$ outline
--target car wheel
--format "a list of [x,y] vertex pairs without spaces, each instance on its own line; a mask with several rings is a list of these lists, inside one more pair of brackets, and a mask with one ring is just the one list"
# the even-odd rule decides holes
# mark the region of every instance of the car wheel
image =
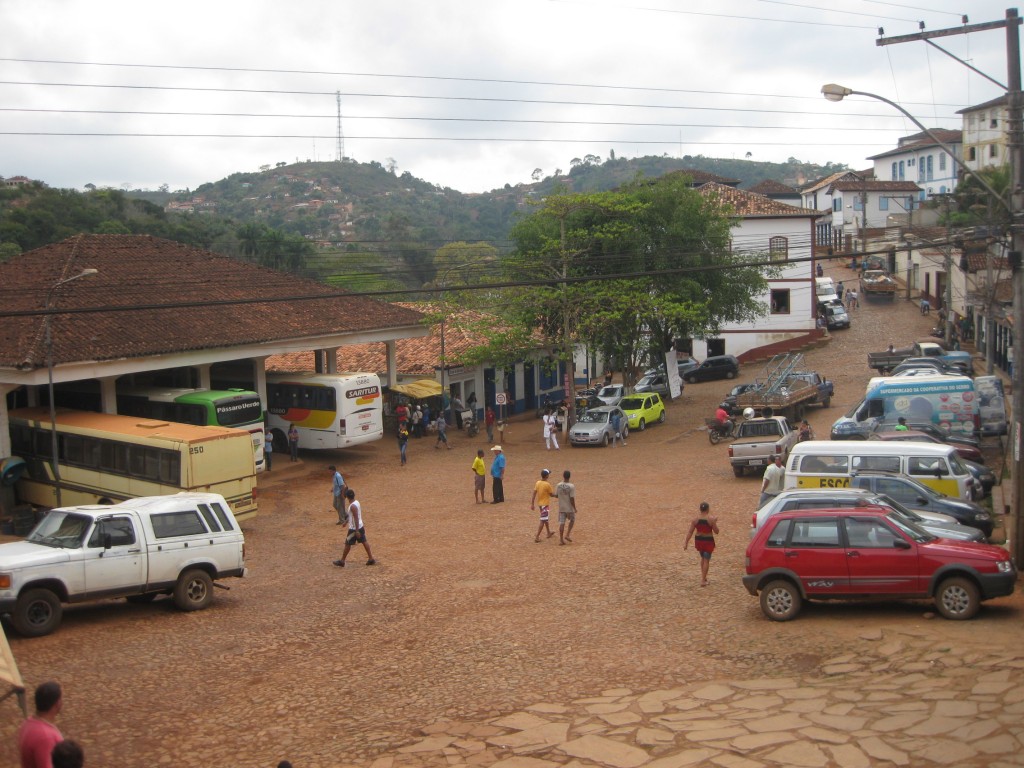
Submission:
[[831,404],[831,397],[826,397],[822,402],[822,407],[825,408],[829,408]]
[[184,572],[179,578],[175,586],[173,594],[176,607],[184,611],[194,611],[204,609],[213,601],[213,582],[208,573],[199,569],[192,569]]
[[602,441],[601,443],[603,447],[607,447],[609,444],[609,436],[607,432],[605,432],[602,437]]
[[963,577],[952,577],[941,582],[935,594],[934,601],[938,612],[945,618],[953,620],[966,620],[975,616],[980,608],[980,598],[978,588],[971,580]]
[[695,379],[691,376],[686,376],[685,378],[684,376],[684,381],[691,384],[695,382]]
[[727,371],[726,376],[727,379],[731,379],[735,378],[736,374],[736,373],[730,370],[731,371]]
[[23,637],[40,637],[51,633],[56,630],[62,619],[62,607],[59,598],[50,590],[41,588],[28,590],[18,598],[12,617],[12,622],[15,628]]
[[665,423],[666,419],[666,414],[665,410],[662,410],[660,414],[658,419],[659,423]]
[[733,467],[734,477],[740,478],[744,476],[744,469],[742,466],[734,465]]
[[641,418],[638,424],[638,428],[640,432],[645,431],[646,427],[645,419]]
[[802,604],[802,598],[796,586],[788,580],[780,579],[768,583],[760,592],[760,603],[762,611],[767,618],[779,622],[793,620],[798,614]]

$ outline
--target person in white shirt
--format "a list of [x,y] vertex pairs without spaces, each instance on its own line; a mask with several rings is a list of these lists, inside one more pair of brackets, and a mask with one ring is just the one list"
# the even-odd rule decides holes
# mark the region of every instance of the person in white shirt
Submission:
[[783,464],[781,455],[776,454],[774,463],[767,468],[764,475],[759,504],[759,508],[763,506],[769,500],[780,493],[783,489],[785,477],[785,470]]
[[366,565],[371,566],[376,564],[370,549],[367,539],[361,515],[361,505],[355,498],[355,491],[349,487],[345,492],[345,496],[348,501],[348,531],[341,559],[333,561],[334,566],[344,567],[346,559],[354,543],[361,543],[365,550],[368,558]]
[[547,450],[551,450],[553,444],[555,450],[560,450],[557,438],[557,418],[554,412],[548,410],[543,417],[543,434],[545,438],[546,446]]

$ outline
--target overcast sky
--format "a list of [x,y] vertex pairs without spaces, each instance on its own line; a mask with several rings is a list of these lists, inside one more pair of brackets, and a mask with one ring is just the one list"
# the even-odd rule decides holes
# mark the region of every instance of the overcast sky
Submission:
[[[0,0],[0,176],[24,175],[60,187],[189,188],[270,163],[337,159],[337,92],[341,93],[344,155],[365,163],[374,160],[438,185],[472,193],[530,180],[533,171],[569,170],[573,158],[664,154],[845,163],[858,168],[916,128],[886,104],[858,99],[832,104],[820,97],[821,84],[834,82],[894,99],[929,127],[960,128],[958,109],[1002,95],[1001,89],[924,42],[876,47],[878,26],[890,36],[959,26],[966,11],[971,24],[1003,20],[1008,5],[987,0],[793,0],[632,0],[628,2],[577,0],[289,0],[179,0],[169,3],[111,0]],[[1005,30],[939,38],[936,43],[1001,82],[1006,83]]]

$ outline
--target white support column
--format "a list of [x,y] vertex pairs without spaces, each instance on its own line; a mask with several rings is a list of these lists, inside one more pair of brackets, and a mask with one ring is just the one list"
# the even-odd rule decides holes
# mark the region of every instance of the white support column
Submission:
[[331,374],[335,374],[338,372],[337,365],[337,353],[338,347],[324,349],[325,359],[325,373]]
[[266,376],[265,357],[253,358],[253,365],[255,385],[255,391],[258,393],[265,412],[268,406]]
[[199,383],[199,388],[206,390],[212,389],[211,384],[211,379],[210,374],[211,364],[202,364],[194,367],[198,373]]
[[386,380],[383,386],[394,386],[397,382],[397,366],[396,343],[394,340],[385,342],[386,350]]
[[105,377],[98,380],[100,384],[101,406],[102,412],[106,414],[117,414],[116,388],[117,377]]
[[6,396],[18,388],[18,385],[6,384],[0,384],[0,459],[8,457],[12,455],[12,448],[10,436],[10,427]]

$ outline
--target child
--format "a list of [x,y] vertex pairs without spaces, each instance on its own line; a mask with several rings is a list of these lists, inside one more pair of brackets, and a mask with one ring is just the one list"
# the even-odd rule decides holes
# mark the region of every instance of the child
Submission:
[[546,529],[548,539],[555,534],[551,529],[549,523],[549,513],[550,499],[554,492],[553,488],[547,479],[550,473],[548,469],[541,470],[541,479],[535,484],[535,488],[531,499],[531,510],[535,510],[535,501],[540,511],[540,523],[535,538],[535,542],[541,542],[540,533]]
[[701,587],[706,587],[708,583],[708,574],[711,556],[715,548],[714,534],[718,533],[717,517],[709,515],[709,506],[708,502],[702,502],[699,507],[700,511],[699,516],[692,521],[684,545],[684,550],[688,549],[689,543],[692,536],[696,531],[695,546],[701,558]]

